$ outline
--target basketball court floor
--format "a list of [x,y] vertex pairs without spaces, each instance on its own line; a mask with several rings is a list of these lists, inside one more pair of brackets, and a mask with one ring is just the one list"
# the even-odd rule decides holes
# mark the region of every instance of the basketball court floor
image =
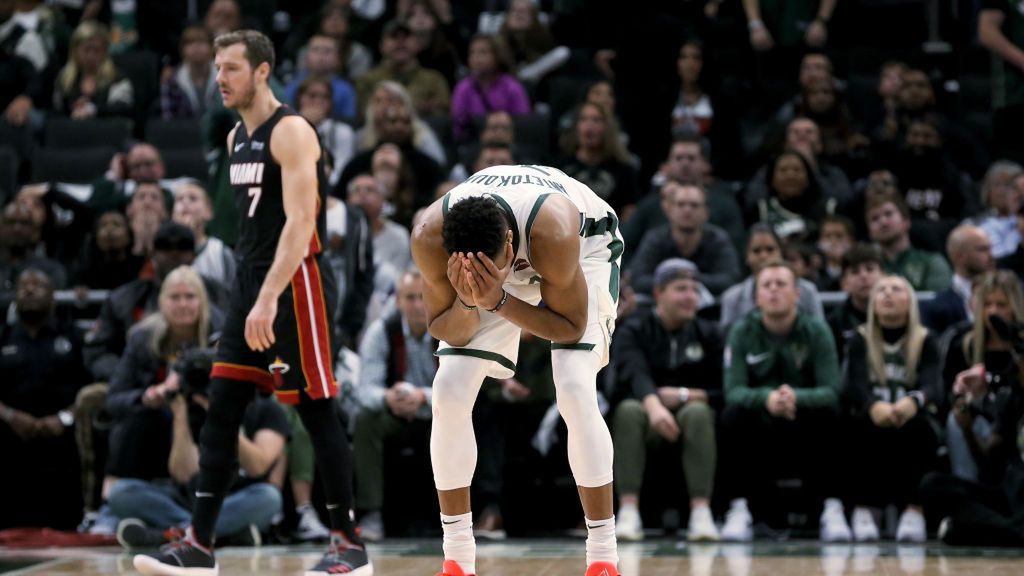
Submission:
[[[899,546],[892,544],[864,545],[821,545],[816,542],[696,545],[666,540],[620,546],[620,571],[625,576],[791,576],[895,575],[1006,576],[1024,574],[1024,550],[948,548],[939,545]],[[583,541],[562,539],[558,540],[517,540],[507,543],[479,543],[477,569],[481,576],[583,576]],[[131,557],[119,549],[108,548],[90,549],[8,550],[0,548],[0,573],[10,575],[87,576],[115,574],[136,574],[131,565]],[[226,576],[255,574],[301,576],[304,569],[315,563],[322,549],[317,547],[226,548],[218,553],[221,574]],[[399,540],[370,546],[377,576],[432,576],[440,567],[441,549],[438,541]]]

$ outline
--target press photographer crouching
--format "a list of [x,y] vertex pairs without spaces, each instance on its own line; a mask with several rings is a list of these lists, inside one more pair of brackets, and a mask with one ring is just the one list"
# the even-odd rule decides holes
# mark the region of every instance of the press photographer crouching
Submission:
[[[949,425],[951,458],[953,454],[955,430],[960,431],[979,470],[978,480],[966,479],[957,474],[933,473],[922,479],[921,494],[926,509],[942,518],[938,534],[946,544],[955,545],[1024,546],[1024,383],[1024,295],[1015,274],[1005,271],[986,274],[978,283],[974,291],[976,322],[974,338],[985,337],[985,344],[974,348],[974,365],[957,373],[953,386],[953,407]],[[956,355],[957,338],[953,340],[947,355]],[[964,350],[969,351],[971,342],[968,337]],[[1001,356],[1006,362],[996,362]]]
[[[159,546],[189,524],[199,466],[198,438],[210,401],[207,392],[215,338],[219,328],[211,320],[207,296],[200,276],[187,265],[173,270],[162,283],[158,311],[142,321],[130,332],[126,349],[111,384],[107,407],[116,422],[111,436],[108,474],[117,478],[107,497],[112,512],[121,519],[117,531],[118,540],[126,547]],[[260,532],[268,528],[274,515],[280,512],[282,503],[279,488],[266,481],[281,455],[289,430],[283,410],[271,400],[257,398],[249,407],[239,434],[239,473],[216,527],[216,536],[241,544],[260,544]]]

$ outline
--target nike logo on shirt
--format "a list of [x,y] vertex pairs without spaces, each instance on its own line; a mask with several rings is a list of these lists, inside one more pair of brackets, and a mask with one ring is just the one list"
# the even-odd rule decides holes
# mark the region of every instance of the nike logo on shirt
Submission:
[[757,364],[765,360],[771,356],[770,351],[765,353],[755,355],[748,353],[746,356],[746,362],[749,364]]
[[234,152],[238,152],[241,148],[245,146],[245,145],[244,141],[243,143],[239,143],[235,144],[234,148]]

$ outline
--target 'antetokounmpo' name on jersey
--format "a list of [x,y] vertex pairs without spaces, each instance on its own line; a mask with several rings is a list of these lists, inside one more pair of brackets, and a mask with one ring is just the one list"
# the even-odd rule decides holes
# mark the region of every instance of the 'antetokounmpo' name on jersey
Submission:
[[507,176],[487,175],[476,175],[467,179],[466,182],[496,187],[515,186],[521,184],[526,184],[539,186],[549,188],[566,194],[565,187],[556,181],[529,175],[511,175]]

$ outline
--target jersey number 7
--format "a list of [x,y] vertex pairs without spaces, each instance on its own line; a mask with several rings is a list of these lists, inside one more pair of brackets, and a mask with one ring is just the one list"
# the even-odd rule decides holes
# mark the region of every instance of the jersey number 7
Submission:
[[248,217],[253,217],[255,212],[262,193],[261,187],[250,187],[248,190],[248,196],[253,199],[248,212]]

